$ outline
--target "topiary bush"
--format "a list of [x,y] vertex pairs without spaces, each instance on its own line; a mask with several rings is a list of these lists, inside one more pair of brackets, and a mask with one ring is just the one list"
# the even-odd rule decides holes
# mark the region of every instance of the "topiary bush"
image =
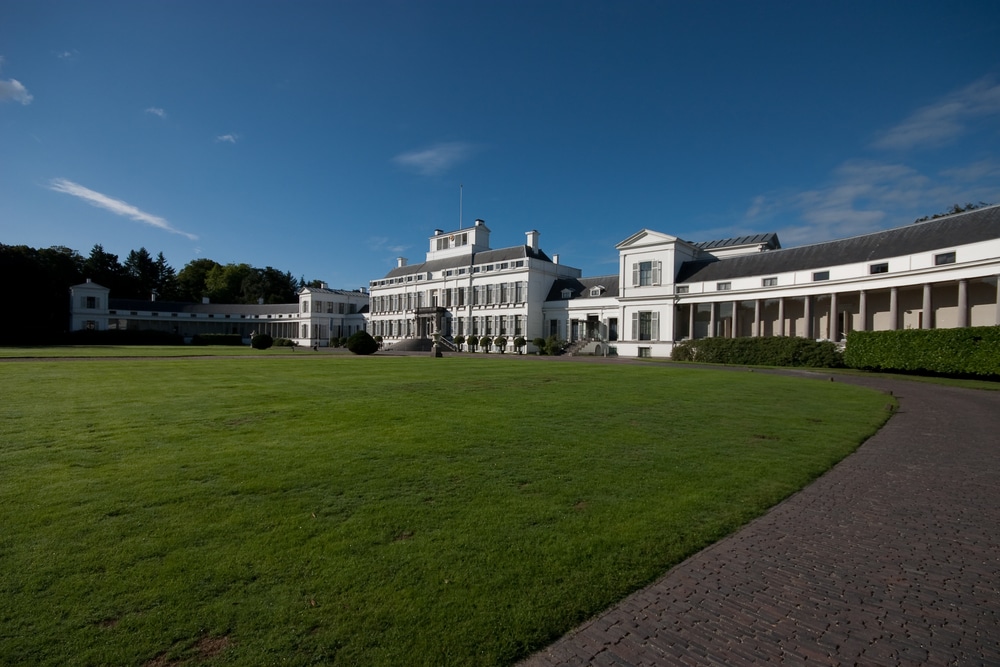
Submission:
[[251,344],[252,348],[262,350],[270,348],[274,343],[273,337],[265,333],[263,334],[258,334],[252,337]]
[[854,331],[849,333],[844,359],[848,367],[866,370],[1000,379],[1000,326],[947,329],[910,329],[891,331]]
[[480,347],[482,348],[485,353],[489,353],[490,347],[493,341],[492,341],[491,337],[485,335],[480,338],[479,343]]
[[513,341],[513,345],[515,350],[518,354],[522,354],[527,342],[525,338],[518,336]]
[[726,338],[714,337],[685,341],[674,346],[671,357],[674,361],[694,361],[705,363],[793,367],[835,368],[844,366],[842,355],[834,343],[795,337],[760,337]]
[[493,344],[499,349],[501,354],[504,354],[507,343],[507,338],[501,335],[496,337],[493,341]]
[[461,351],[462,346],[465,342],[465,337],[462,335],[458,335],[454,337],[453,341],[459,351]]
[[351,352],[357,355],[370,355],[375,353],[378,349],[378,344],[372,336],[367,331],[361,330],[350,336],[347,341],[347,349]]
[[467,338],[466,343],[469,348],[470,352],[475,352],[475,348],[477,347],[478,343],[478,339],[475,335],[471,335]]
[[536,354],[542,355],[547,353],[545,351],[546,343],[545,339],[541,337],[537,337],[532,340],[532,344],[536,349]]

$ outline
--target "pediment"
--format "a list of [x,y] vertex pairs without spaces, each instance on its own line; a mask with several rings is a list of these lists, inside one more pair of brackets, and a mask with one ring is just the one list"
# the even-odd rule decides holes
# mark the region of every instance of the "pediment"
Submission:
[[681,241],[678,237],[647,229],[643,229],[624,240],[616,245],[616,249],[621,250],[631,248],[651,246],[674,243]]

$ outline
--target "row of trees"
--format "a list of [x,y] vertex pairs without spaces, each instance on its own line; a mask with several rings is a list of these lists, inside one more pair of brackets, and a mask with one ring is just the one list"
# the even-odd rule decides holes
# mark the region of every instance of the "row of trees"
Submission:
[[150,299],[155,292],[157,300],[180,301],[200,301],[204,296],[216,303],[286,303],[295,301],[298,289],[304,286],[318,286],[321,282],[294,278],[290,272],[282,272],[271,267],[257,268],[245,263],[224,265],[209,259],[194,259],[178,272],[168,262],[161,251],[155,257],[144,248],[130,251],[122,262],[117,255],[108,252],[99,244],[94,246],[87,257],[72,249],[62,246],[38,249],[22,245],[0,245],[0,283],[8,286],[5,310],[9,315],[5,326],[0,329],[0,344],[34,344],[54,342],[68,327],[69,287],[89,279],[110,289],[113,298]]

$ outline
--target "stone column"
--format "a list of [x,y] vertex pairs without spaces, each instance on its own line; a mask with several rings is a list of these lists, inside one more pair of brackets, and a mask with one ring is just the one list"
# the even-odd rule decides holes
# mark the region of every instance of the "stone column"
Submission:
[[785,301],[784,297],[779,297],[778,304],[778,328],[776,334],[778,336],[785,336],[785,320],[784,305]]
[[837,311],[838,307],[837,298],[837,293],[830,293],[829,320],[829,339],[835,342],[839,340],[838,329],[838,325],[839,315]]
[[968,282],[968,281],[963,279],[958,282],[958,307],[957,326],[963,328],[969,326]]
[[898,288],[893,286],[890,290],[890,306],[889,308],[890,330],[897,330],[899,326],[898,297]]
[[867,293],[864,289],[859,292],[859,314],[860,324],[858,328],[861,332],[867,330]]
[[812,296],[805,296],[803,304],[804,306],[804,338],[812,338],[812,310],[811,306],[812,300]]
[[754,320],[752,336],[757,337],[761,336],[761,299],[755,299],[754,304]]
[[732,338],[736,338],[738,335],[738,302],[733,300],[732,305],[731,337]]
[[932,316],[932,285],[926,282],[923,286],[922,320],[922,324],[921,328],[926,329],[932,328],[931,324]]
[[697,304],[691,303],[689,306],[689,336],[692,341],[695,337],[695,317]]
[[709,304],[710,306],[710,312],[708,336],[710,338],[715,336],[716,322],[716,312],[717,304],[713,302]]

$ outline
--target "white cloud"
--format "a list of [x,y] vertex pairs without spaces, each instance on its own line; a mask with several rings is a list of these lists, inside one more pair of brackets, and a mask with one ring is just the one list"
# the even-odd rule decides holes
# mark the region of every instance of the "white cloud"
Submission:
[[240,135],[235,133],[228,134],[216,136],[215,140],[217,143],[222,142],[234,144],[240,139]]
[[1000,86],[989,76],[946,96],[938,102],[919,109],[899,124],[885,132],[874,141],[873,146],[880,149],[901,150],[944,145],[964,133],[969,122],[977,118],[1000,113]]
[[462,142],[449,142],[436,144],[424,149],[402,153],[393,157],[392,161],[405,168],[410,169],[424,176],[429,176],[444,173],[457,164],[470,158],[477,148],[474,144]]
[[[27,105],[33,100],[33,96],[29,93],[25,86],[15,79],[0,80],[0,102],[11,100],[19,102],[23,105]],[[5,61],[4,57],[0,55],[0,71]]]
[[848,237],[872,232],[913,221],[919,217],[943,211],[953,204],[1000,201],[1000,189],[997,185],[1000,165],[988,160],[943,170],[934,174],[925,174],[906,165],[856,160],[846,162],[833,171],[827,182],[815,188],[803,191],[759,195],[752,200],[742,225],[718,231],[717,236],[736,235],[758,230],[774,221],[787,221],[775,230],[785,247]]
[[145,108],[145,112],[150,114],[155,115],[163,119],[167,118],[167,114],[164,109],[155,107],[150,107],[146,109]]
[[58,59],[63,60],[76,60],[79,56],[79,52],[74,49],[72,50],[66,50],[55,54]]
[[97,207],[168,232],[184,236],[191,240],[197,240],[197,236],[174,228],[168,221],[160,217],[147,213],[128,203],[110,197],[63,178],[57,178],[50,181],[49,189],[77,197]]

